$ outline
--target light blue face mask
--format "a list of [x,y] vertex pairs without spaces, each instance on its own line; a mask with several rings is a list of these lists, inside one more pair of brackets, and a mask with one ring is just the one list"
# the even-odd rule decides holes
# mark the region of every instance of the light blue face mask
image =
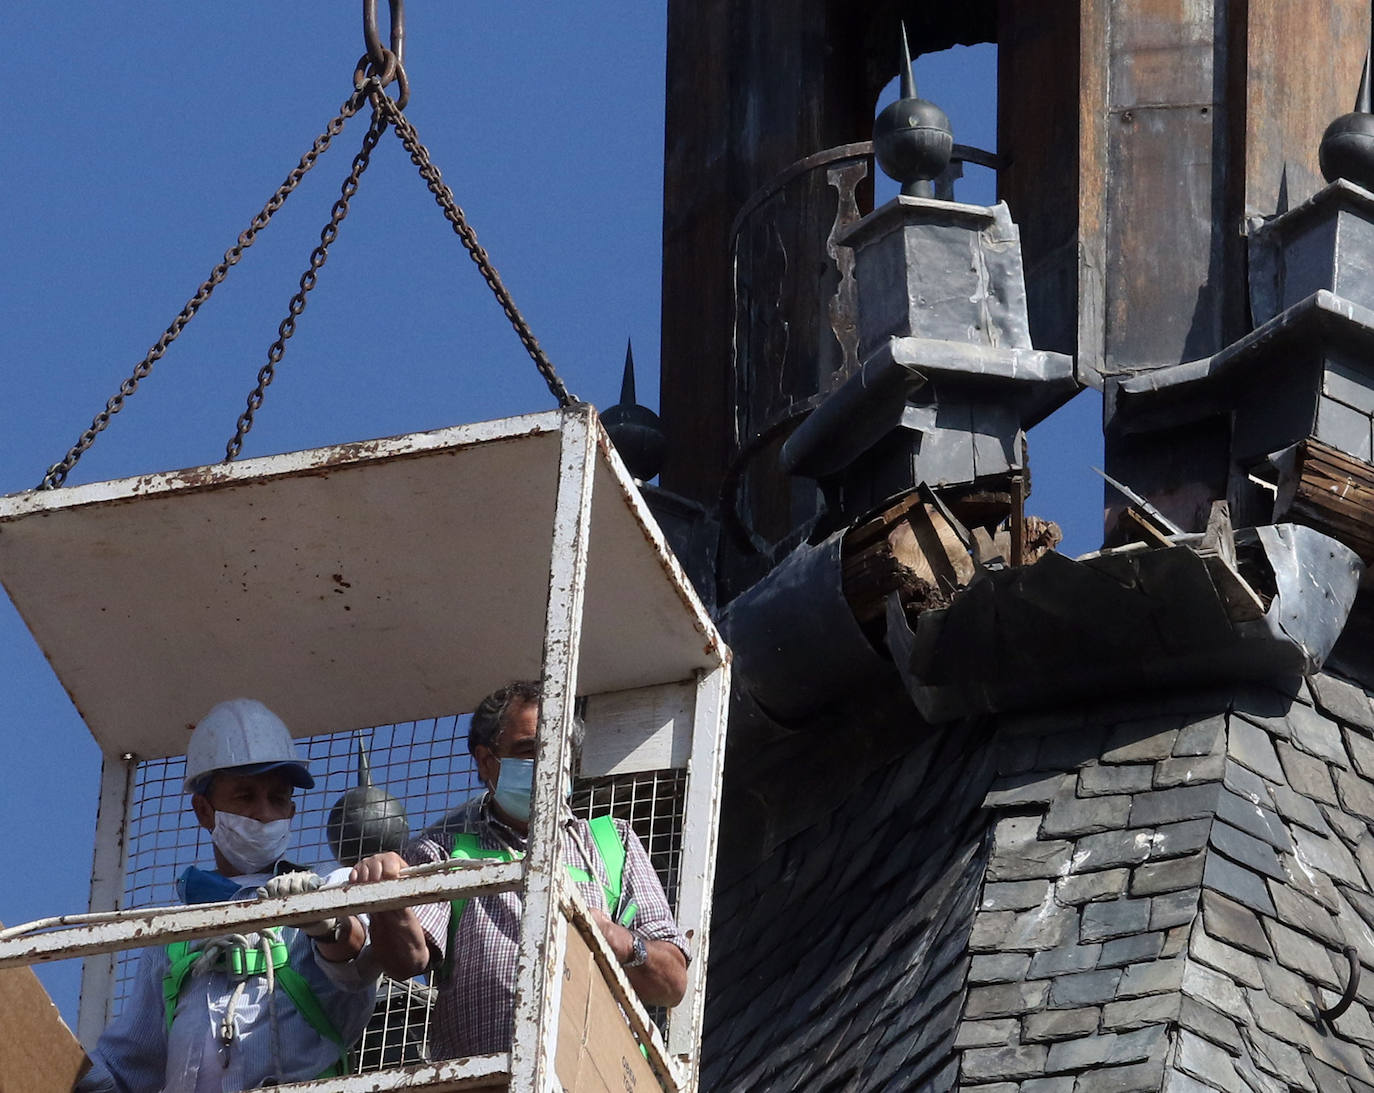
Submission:
[[[497,785],[493,793],[496,802],[506,814],[522,823],[529,823],[533,790],[533,777],[534,759],[499,757],[500,771]],[[573,792],[570,778],[565,785],[565,797],[570,798]]]
[[528,823],[532,802],[534,760],[502,757],[499,761],[500,771],[497,784],[493,792],[495,800],[505,814],[522,823]]

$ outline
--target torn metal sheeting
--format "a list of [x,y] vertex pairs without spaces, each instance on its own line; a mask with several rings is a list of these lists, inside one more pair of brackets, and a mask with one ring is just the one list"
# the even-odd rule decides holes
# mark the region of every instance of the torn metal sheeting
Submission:
[[1235,589],[1219,590],[1211,574],[1225,560],[1214,550],[1199,554],[1204,536],[1186,536],[1190,544],[1157,549],[1125,548],[1071,560],[1051,552],[1029,567],[987,573],[945,608],[921,613],[914,632],[901,609],[889,601],[887,641],[909,693],[926,721],[939,722],[975,714],[1012,711],[1140,689],[1203,685],[1221,681],[1256,680],[1318,670],[1338,638],[1353,604],[1362,567],[1354,551],[1308,527],[1281,525],[1238,534],[1239,540],[1255,540],[1273,574],[1274,594],[1262,619],[1235,600]]
[[732,649],[734,681],[768,717],[783,723],[801,721],[873,680],[891,676],[892,664],[873,648],[855,619],[842,588],[842,548],[845,532],[837,532],[819,544],[799,546],[766,576],[727,605],[719,624]]
[[[183,752],[189,726],[216,702],[243,693],[263,699],[300,736],[470,711],[497,680],[539,676],[563,420],[591,409],[576,408],[220,465],[0,498],[0,578],[96,739],[107,753],[156,757]],[[580,648],[579,692],[598,693],[679,680],[719,666],[729,655],[597,424],[585,609]]]

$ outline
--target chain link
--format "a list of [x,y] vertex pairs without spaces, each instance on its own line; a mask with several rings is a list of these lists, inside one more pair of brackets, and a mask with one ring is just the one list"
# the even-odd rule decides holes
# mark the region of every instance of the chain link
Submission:
[[428,188],[492,291],[560,407],[565,407],[578,401],[567,389],[521,314],[458,204],[449,186],[443,181],[441,173],[433,164],[428,150],[420,141],[416,130],[402,112],[399,104],[374,85],[369,93],[374,110],[384,115],[402,142]]
[[252,221],[172,322],[138,365],[62,459],[49,468],[36,489],[46,490],[62,486],[73,467],[109,423],[112,416],[121,410],[126,399],[134,394],[141,380],[147,377],[156,363],[252,243],[343,128],[348,119],[358,112],[366,98],[365,91],[356,91],[345,103]]
[[274,380],[276,367],[283,358],[287,340],[294,334],[297,320],[306,308],[307,295],[316,285],[319,271],[327,260],[329,248],[336,239],[341,225],[349,210],[349,203],[358,190],[361,177],[388,123],[380,112],[374,109],[371,123],[362,144],[341,187],[341,194],[332,207],[329,219],[320,235],[320,243],[311,253],[307,270],[300,276],[298,292],[290,299],[287,316],[279,323],[277,340],[268,349],[268,362],[258,372],[256,386],[248,396],[246,409],[238,418],[234,435],[226,445],[225,463],[231,462],[241,451],[246,434],[251,430],[255,415],[264,402],[266,389]]

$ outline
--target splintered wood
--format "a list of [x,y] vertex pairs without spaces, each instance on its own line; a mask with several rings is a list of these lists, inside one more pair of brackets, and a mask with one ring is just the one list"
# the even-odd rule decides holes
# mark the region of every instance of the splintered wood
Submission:
[[1298,445],[1291,478],[1280,481],[1275,519],[1287,519],[1302,523],[1337,539],[1356,551],[1366,564],[1374,563],[1374,467],[1310,437]]
[[[880,629],[884,624],[887,596],[895,590],[909,615],[948,605],[956,592],[973,582],[980,566],[1014,564],[1013,531],[1008,527],[992,528],[980,525],[965,530],[933,496],[917,491],[906,496],[877,516],[855,528],[846,539],[843,578],[844,593],[861,626]],[[1021,553],[1029,563],[1061,541],[1057,524],[1031,516],[1023,522],[1024,547]]]

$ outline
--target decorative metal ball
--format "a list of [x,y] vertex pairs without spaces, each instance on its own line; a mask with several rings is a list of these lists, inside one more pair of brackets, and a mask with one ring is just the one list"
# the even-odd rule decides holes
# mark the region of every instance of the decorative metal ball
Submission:
[[409,825],[404,807],[400,801],[383,789],[372,785],[349,788],[337,801],[329,815],[326,827],[327,838],[337,860],[343,865],[351,866],[368,856],[386,851],[400,851],[408,839]]
[[890,177],[906,186],[938,177],[950,162],[953,146],[952,128],[945,112],[932,102],[918,98],[902,98],[888,105],[875,119],[873,131],[874,154],[879,166]]
[[1329,125],[1323,135],[1319,149],[1319,164],[1323,175],[1328,182],[1342,178],[1374,192],[1374,115],[1357,111],[1340,116]]
[[602,423],[630,473],[640,481],[648,481],[658,474],[662,464],[665,446],[665,437],[658,416],[646,407],[636,404],[628,405],[618,404],[608,408],[601,416]]

